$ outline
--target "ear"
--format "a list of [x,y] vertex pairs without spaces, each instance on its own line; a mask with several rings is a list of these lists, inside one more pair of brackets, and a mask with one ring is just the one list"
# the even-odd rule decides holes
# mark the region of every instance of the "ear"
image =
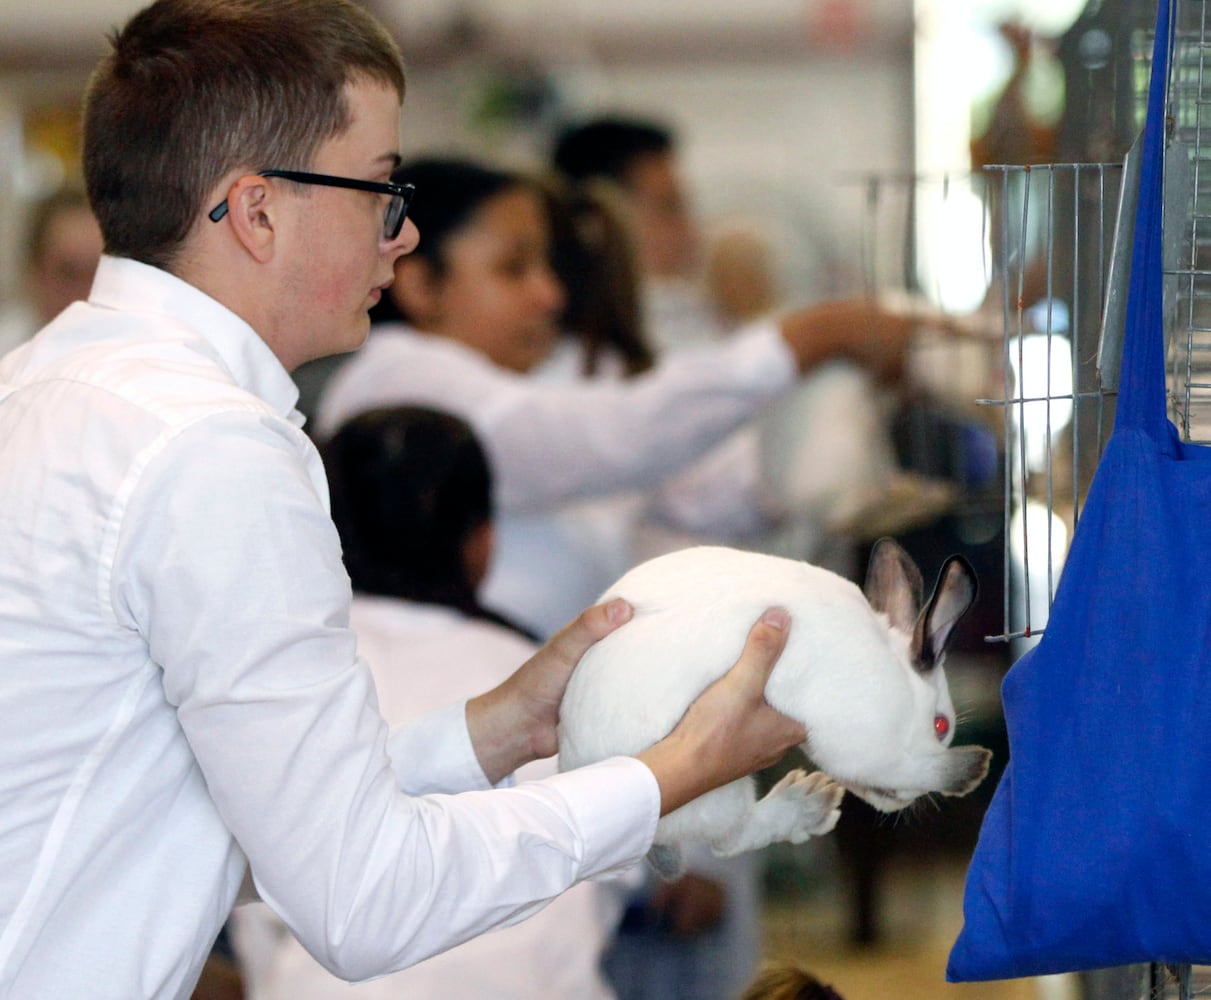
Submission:
[[245,174],[233,183],[227,195],[229,221],[234,234],[250,255],[260,262],[266,262],[272,258],[277,234],[274,223],[276,207],[273,187],[266,179],[254,174]]
[[939,660],[954,627],[975,601],[977,590],[976,576],[970,564],[962,556],[952,556],[943,566],[936,589],[916,625],[913,636],[912,653],[914,664],[923,672],[933,668]]
[[893,627],[907,634],[912,634],[921,604],[923,588],[922,576],[916,565],[900,545],[890,538],[881,538],[873,547],[863,591],[872,608],[887,615]]
[[441,288],[441,279],[431,264],[425,259],[406,255],[398,260],[395,267],[395,275],[390,293],[398,308],[418,326],[424,329],[431,328],[439,322],[443,312],[440,292]]

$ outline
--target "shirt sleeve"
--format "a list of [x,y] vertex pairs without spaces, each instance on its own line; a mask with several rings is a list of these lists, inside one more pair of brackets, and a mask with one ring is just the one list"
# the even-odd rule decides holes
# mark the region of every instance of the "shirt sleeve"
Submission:
[[766,322],[749,329],[725,343],[674,353],[649,373],[633,379],[599,379],[577,384],[536,386],[535,380],[521,379],[483,412],[481,428],[497,470],[498,496],[502,510],[538,509],[572,499],[652,488],[711,448],[794,382],[795,364],[774,323]]
[[[476,755],[466,724],[466,698],[448,707],[409,721],[392,732],[388,745],[388,751],[401,790],[412,795],[487,789],[489,784]],[[495,787],[507,787],[513,783],[510,775]]]
[[525,916],[579,880],[633,864],[649,848],[659,810],[659,792],[650,770],[630,757],[514,788],[417,797],[400,793],[392,756],[417,789],[448,779],[464,787],[485,779],[467,766],[468,739],[446,768],[425,758],[468,738],[450,714],[437,723],[438,746],[389,742],[369,670],[359,658],[348,620],[350,593],[334,528],[309,470],[304,436],[284,422],[245,412],[210,416],[166,441],[137,480],[118,536],[113,602],[120,620],[143,634],[217,809],[247,857],[259,892],[321,963],[343,978],[360,979],[400,969],[489,928]]
[[632,379],[594,379],[565,384],[505,372],[465,349],[412,335],[414,349],[355,357],[334,381],[321,406],[321,425],[329,431],[345,418],[372,406],[406,403],[437,405],[453,410],[473,425],[491,455],[498,508],[509,513],[541,511],[572,500],[650,489],[699,457],[795,383],[797,365],[774,320],[752,325],[722,343],[675,352],[649,372]]

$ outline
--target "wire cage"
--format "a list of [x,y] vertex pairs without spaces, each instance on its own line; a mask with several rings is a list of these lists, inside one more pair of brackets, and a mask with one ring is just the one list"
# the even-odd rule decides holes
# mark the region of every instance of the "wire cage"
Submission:
[[1007,650],[986,644],[984,635],[1001,629],[1000,614],[1004,523],[1001,415],[985,403],[1000,392],[1005,358],[987,177],[975,171],[955,171],[930,174],[866,174],[847,178],[842,191],[858,203],[857,261],[862,292],[895,306],[898,299],[946,323],[923,323],[909,352],[905,381],[890,423],[900,467],[950,485],[953,499],[943,516],[899,538],[922,565],[940,565],[945,557],[959,551],[975,566],[982,597],[965,621],[947,659],[947,678],[969,721],[999,713],[998,685],[1007,663]]
[[1130,261],[1129,227],[1122,224],[1118,206],[1129,207],[1122,164],[1055,164],[1036,166],[997,166],[986,168],[988,214],[992,230],[993,280],[1001,312],[1002,395],[979,402],[1002,410],[1004,551],[1003,629],[987,639],[1009,643],[1013,660],[1035,642],[1044,629],[1066,550],[1113,419],[1115,382],[1107,380],[1107,355],[1122,338],[1112,333],[1121,318],[1120,290]]
[[1211,40],[1206,3],[1182,0],[1175,4],[1174,52],[1168,91],[1168,135],[1164,172],[1165,222],[1166,328],[1169,339],[1169,400],[1171,416],[1186,440],[1211,443]]

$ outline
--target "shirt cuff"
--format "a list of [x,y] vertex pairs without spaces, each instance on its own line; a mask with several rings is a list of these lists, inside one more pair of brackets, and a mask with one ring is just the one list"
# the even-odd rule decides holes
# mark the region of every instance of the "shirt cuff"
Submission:
[[543,779],[543,783],[557,791],[575,817],[583,836],[580,879],[599,877],[625,871],[642,859],[652,846],[660,811],[660,790],[654,775],[648,767],[634,757],[615,757]]
[[484,790],[491,786],[478,761],[466,726],[465,699],[446,708],[429,714],[406,724],[393,732],[388,740],[388,752],[399,788],[408,795]]
[[782,335],[778,319],[764,318],[744,326],[729,338],[729,348],[732,355],[732,369],[750,384],[764,389],[770,398],[786,391],[796,384],[799,377],[798,360]]

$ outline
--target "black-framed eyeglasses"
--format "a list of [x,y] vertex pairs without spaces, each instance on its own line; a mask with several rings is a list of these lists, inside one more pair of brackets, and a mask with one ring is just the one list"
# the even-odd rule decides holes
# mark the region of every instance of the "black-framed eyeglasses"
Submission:
[[[378,182],[315,173],[287,170],[268,169],[256,172],[258,176],[284,179],[296,182],[364,191],[391,196],[385,211],[382,235],[385,242],[392,242],[399,236],[415,191],[414,185],[406,183]],[[219,222],[228,213],[228,203],[225,199],[207,214],[212,222]]]

